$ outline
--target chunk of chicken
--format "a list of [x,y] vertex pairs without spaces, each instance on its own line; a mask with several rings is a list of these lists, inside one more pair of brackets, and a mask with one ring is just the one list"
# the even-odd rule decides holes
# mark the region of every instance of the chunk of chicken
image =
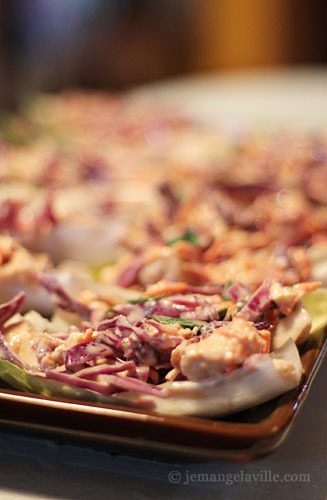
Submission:
[[254,353],[265,353],[269,351],[270,333],[266,330],[257,331],[253,324],[245,320],[238,318],[234,318],[228,325],[215,329],[211,335],[196,342],[184,341],[172,351],[171,361],[173,366],[178,369],[188,380],[197,381],[213,377],[219,374],[227,373],[242,365],[245,360]]

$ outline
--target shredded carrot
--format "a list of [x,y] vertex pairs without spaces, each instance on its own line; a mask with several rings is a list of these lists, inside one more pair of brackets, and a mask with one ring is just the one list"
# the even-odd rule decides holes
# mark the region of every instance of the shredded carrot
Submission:
[[87,342],[93,340],[93,333],[94,333],[92,329],[90,328],[88,328],[85,332],[85,334],[80,338],[79,342]]
[[181,242],[177,242],[174,246],[174,250],[175,252],[181,259],[189,261],[193,261],[199,259],[200,255],[200,251],[199,247],[197,247],[185,241],[179,241]]
[[184,292],[187,288],[187,287],[186,283],[180,282],[175,283],[166,281],[167,280],[162,280],[157,283],[153,285],[150,285],[146,290],[144,295],[148,297],[152,297],[160,295],[171,295],[169,294]]
[[270,345],[271,335],[269,331],[267,330],[262,330],[259,332],[261,337],[265,340],[266,344],[263,350],[261,351],[264,353],[268,353],[270,350]]

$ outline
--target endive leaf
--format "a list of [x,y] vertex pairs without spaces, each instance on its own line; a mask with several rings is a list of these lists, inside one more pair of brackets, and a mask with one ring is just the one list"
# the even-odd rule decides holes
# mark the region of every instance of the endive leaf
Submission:
[[35,375],[25,370],[6,360],[0,359],[0,378],[9,385],[14,388],[21,391],[40,394],[46,397],[52,398],[50,397],[66,398],[74,400],[81,400],[90,402],[107,403],[113,404],[116,400],[114,398],[100,394],[90,390],[72,386],[51,380],[41,376]]
[[[54,397],[108,404],[125,404],[134,406],[138,406],[142,405],[142,399],[137,398],[137,402],[131,392],[129,399],[129,393],[122,393],[117,397],[105,396],[89,390],[57,382],[38,375],[33,374],[20,368],[8,361],[0,359],[0,378],[9,385],[18,390],[27,392],[40,394],[49,398]],[[229,411],[236,411],[240,405],[240,401],[235,401],[235,407],[230,407],[223,409],[222,398],[220,402],[222,406],[220,409],[216,397],[214,402],[209,397],[210,409],[207,405],[202,408],[201,398],[199,393],[195,399],[189,400],[190,408],[185,408],[186,400],[178,398],[178,402],[182,403],[181,410],[173,399],[166,402],[167,407],[158,407],[156,411],[170,412],[178,414],[207,415],[217,415],[224,414]],[[327,324],[327,289],[323,288],[315,291],[304,297],[303,301],[312,318],[312,327],[311,334],[316,333]],[[266,398],[263,394],[259,399],[263,401],[270,398],[283,391],[282,389],[272,393],[266,384]],[[246,380],[239,379],[242,383],[239,387],[245,387]],[[185,387],[191,387],[195,383],[186,382]],[[251,406],[259,401],[250,401],[251,397],[248,402]],[[226,380],[231,381],[233,377],[228,376]],[[174,401],[175,408],[170,407]],[[180,387],[181,383],[177,383],[176,387]],[[194,405],[196,400],[198,401],[195,409]],[[291,388],[285,386],[285,390]],[[204,400],[208,398],[206,394]],[[247,403],[244,407],[248,407]],[[293,384],[296,385],[294,380]]]

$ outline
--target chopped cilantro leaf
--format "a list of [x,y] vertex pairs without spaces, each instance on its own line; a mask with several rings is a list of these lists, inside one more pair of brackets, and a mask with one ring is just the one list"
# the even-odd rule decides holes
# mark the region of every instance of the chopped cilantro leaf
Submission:
[[148,297],[140,297],[140,298],[128,300],[128,303],[131,304],[136,304],[145,302],[150,299],[146,298]]
[[228,281],[225,285],[223,292],[222,297],[224,301],[230,301],[231,299],[227,294],[227,293],[229,289],[233,284],[233,282],[232,281]]
[[164,294],[162,294],[157,296],[151,297],[141,297],[137,299],[132,299],[128,301],[128,303],[133,304],[135,304],[147,302],[156,301],[160,300],[167,296]]
[[171,240],[167,241],[167,244],[171,246],[178,242],[183,241],[187,242],[195,246],[197,246],[199,243],[196,233],[189,229],[187,229],[184,234],[180,237],[175,238]]
[[200,327],[207,325],[207,321],[200,321],[191,319],[183,318],[175,318],[167,316],[154,315],[150,313],[147,313],[147,317],[154,319],[159,322],[167,324],[178,324],[185,328],[189,328]]

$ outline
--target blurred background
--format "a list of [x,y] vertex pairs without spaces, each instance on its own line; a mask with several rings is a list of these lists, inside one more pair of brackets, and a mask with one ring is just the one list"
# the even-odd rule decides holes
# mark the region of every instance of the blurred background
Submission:
[[14,107],[22,97],[34,90],[56,91],[68,87],[106,88],[122,90],[141,83],[179,75],[193,73],[298,64],[325,65],[327,61],[326,27],[327,23],[327,1],[321,0],[0,0],[0,104]]

